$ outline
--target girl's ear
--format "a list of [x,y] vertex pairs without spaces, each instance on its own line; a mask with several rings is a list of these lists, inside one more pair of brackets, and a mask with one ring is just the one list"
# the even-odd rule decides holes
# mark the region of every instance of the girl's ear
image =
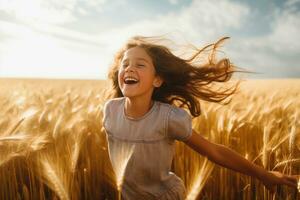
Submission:
[[160,76],[156,76],[153,82],[154,87],[160,87],[162,85],[163,81],[163,80]]

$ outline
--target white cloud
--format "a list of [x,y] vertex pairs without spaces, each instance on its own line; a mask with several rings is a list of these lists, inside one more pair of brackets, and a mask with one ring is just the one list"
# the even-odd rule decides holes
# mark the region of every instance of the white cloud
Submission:
[[182,48],[176,49],[179,45],[184,45],[187,41],[194,44],[199,47],[202,47],[208,43],[214,42],[224,36],[227,31],[231,29],[236,29],[240,28],[248,16],[249,8],[245,5],[224,0],[225,1],[212,1],[204,0],[202,1],[193,1],[188,7],[184,8],[177,13],[173,12],[163,15],[155,17],[152,19],[146,19],[135,22],[135,23],[109,30],[98,35],[99,40],[103,43],[106,43],[107,49],[106,51],[108,56],[105,67],[113,60],[113,55],[125,42],[128,38],[137,35],[149,36],[166,34],[166,38],[170,39],[175,42],[175,47],[170,41],[162,41],[173,50],[175,54],[184,56],[189,54],[185,53],[186,47],[179,46]]
[[141,20],[134,23],[99,34],[99,38],[105,38],[106,42],[114,41],[114,47],[121,46],[124,41],[135,34],[151,36],[152,35],[159,35],[169,33],[168,38],[172,39],[177,42],[182,42],[187,38],[192,42],[196,43],[200,41],[201,44],[205,44],[208,42],[213,42],[223,36],[230,29],[236,29],[240,27],[246,19],[250,9],[245,5],[225,0],[221,1],[212,1],[204,0],[202,1],[194,1],[187,7],[178,12],[172,12],[165,15],[154,17],[153,19]]
[[[240,29],[247,24],[250,8],[246,5],[228,1],[194,1],[191,5],[183,9],[177,13],[171,13],[157,17],[152,20],[142,20],[130,25],[101,34],[101,37],[107,38],[107,41],[114,41],[114,48],[116,49],[121,46],[126,39],[136,34],[148,36],[165,33],[171,33],[168,37],[177,43],[184,42],[185,39],[199,47],[215,41],[224,36],[231,36],[230,33],[235,29]],[[300,37],[300,13],[293,8],[297,2],[287,4],[282,10],[275,10],[270,32],[266,35],[242,37],[237,36],[229,40],[224,47],[225,55],[230,58],[237,65],[246,69],[255,71],[263,74],[254,76],[261,77],[292,76],[300,75],[298,66],[299,60],[295,60],[295,55],[300,53]]]
[[288,0],[285,2],[285,6],[288,7],[293,7],[293,6],[298,4],[299,2],[300,4],[300,0]]
[[296,52],[300,53],[300,43],[298,42],[300,39],[300,12],[296,10],[294,10],[296,2],[292,3],[287,3],[286,7],[276,16],[273,25],[272,30],[273,30],[269,37],[270,43],[275,51],[280,52],[284,51],[286,53],[291,53]]
[[203,1],[193,1],[188,7],[184,8],[177,13],[173,12],[163,15],[152,18],[154,19],[141,20],[123,27],[119,27],[102,33],[95,36],[81,33],[65,29],[60,27],[48,25],[39,25],[32,27],[36,30],[45,33],[67,38],[73,38],[76,40],[88,43],[102,45],[105,49],[100,52],[105,52],[105,56],[101,54],[98,59],[104,61],[100,64],[107,67],[113,58],[113,55],[130,36],[137,35],[144,35],[149,36],[154,35],[158,35],[167,33],[167,37],[174,41],[178,44],[187,39],[198,46],[204,45],[208,42],[213,42],[223,36],[225,31],[230,29],[239,28],[247,17],[249,10],[247,6],[237,3],[231,2],[226,0],[222,1],[211,1],[205,0]]
[[105,46],[99,43],[96,37],[86,34],[50,25],[40,25],[34,24],[30,25],[10,23],[4,21],[0,21],[0,33],[10,37],[2,37],[0,45],[0,76],[12,77],[14,76],[31,77],[50,77],[73,78],[105,78],[105,71],[101,68],[107,65],[108,59]]
[[[78,3],[84,1],[76,0],[68,0],[68,3],[57,0],[47,1],[49,5],[41,5],[42,9],[50,10],[56,8],[57,16],[61,16],[61,21],[46,18],[42,20],[50,23],[43,23],[39,21],[32,23],[14,24],[0,21],[0,33],[7,35],[12,35],[17,38],[23,40],[23,47],[30,44],[24,41],[24,37],[35,35],[42,35],[52,39],[43,43],[48,49],[58,60],[51,63],[56,65],[62,64],[77,66],[75,72],[79,73],[81,66],[92,66],[91,71],[95,74],[102,72],[101,78],[105,78],[105,74],[109,63],[113,60],[113,55],[122,45],[128,38],[134,35],[143,35],[147,36],[167,34],[166,37],[179,44],[189,42],[200,48],[209,43],[214,42],[224,36],[230,36],[233,30],[242,31],[247,22],[252,11],[249,6],[235,1],[223,0],[222,1],[212,0],[193,1],[189,6],[184,7],[180,10],[146,19],[141,19],[133,23],[102,32],[96,35],[88,34],[67,29],[56,25],[64,22],[73,21],[76,17],[74,12],[78,12],[81,15],[88,15],[87,9],[94,7],[101,10],[106,2],[105,0],[101,1],[85,1],[85,4]],[[271,31],[267,34],[259,36],[233,36],[224,46],[226,55],[237,65],[252,70],[265,73],[269,77],[269,71],[273,71],[275,75],[289,75],[288,69],[296,71],[299,61],[298,55],[300,54],[300,21],[299,23],[300,13],[295,8],[299,1],[293,0],[287,2],[282,9],[274,10],[272,21],[270,21],[271,27]],[[0,11],[4,10],[11,13],[16,12],[22,7],[17,7],[6,5],[5,10],[2,3],[0,3]],[[4,43],[0,43],[0,52],[6,52]],[[50,58],[47,56],[41,56],[40,63]],[[44,47],[37,45],[33,45],[36,52],[39,53],[38,49]],[[38,62],[30,61],[32,66],[39,66]],[[27,57],[33,58],[33,54],[26,52]],[[67,10],[65,14],[57,13],[63,9]],[[50,41],[59,46],[51,46],[48,42]],[[54,50],[63,46],[64,50]],[[70,68],[65,67],[62,71],[66,71]],[[51,64],[48,64],[44,66],[51,68]],[[17,2],[17,0],[5,1],[8,2]],[[5,60],[6,64],[9,64],[8,59]],[[37,2],[42,2],[42,0],[34,0]],[[2,58],[7,54],[1,54]],[[26,57],[22,57],[24,62]],[[289,68],[284,68],[287,64]],[[120,0],[119,3],[125,2]]]
[[170,4],[174,5],[178,4],[178,0],[168,0],[168,1]]
[[72,21],[75,19],[71,12],[75,4],[75,0],[69,0],[66,2],[51,0],[52,1],[32,0],[28,0],[24,1],[20,0],[1,0],[0,5],[0,10],[10,15],[11,16],[15,16],[18,20],[26,22],[35,22],[52,23],[56,24],[61,23]]
[[8,36],[12,36],[16,38],[22,38],[29,34],[29,35],[36,34],[41,34],[51,36],[62,39],[62,40],[71,41],[75,43],[79,43],[82,45],[100,46],[105,47],[105,43],[101,43],[98,37],[93,35],[80,32],[54,25],[49,24],[37,23],[27,24],[14,23],[0,20],[0,34]]
[[78,15],[87,15],[88,11],[94,10],[98,12],[102,11],[104,4],[107,3],[107,0],[90,0],[86,1],[74,0],[38,0],[0,0],[0,11],[4,12],[10,16],[14,16],[20,21],[30,23],[39,23],[58,24],[62,24],[68,22],[73,22],[77,20]]
[[300,64],[299,66],[300,44],[298,41],[300,40],[300,12],[294,9],[295,4],[300,2],[295,0],[293,3],[289,2],[280,10],[273,10],[273,21],[271,21],[271,29],[269,33],[261,36],[252,36],[245,38],[233,38],[227,47],[227,51],[234,61],[238,61],[238,66],[263,73],[263,75],[256,75],[260,77],[266,76],[271,77],[300,77]]
[[[5,48],[0,48],[1,55],[0,58],[0,66],[3,66],[5,71],[1,71],[1,76],[14,76],[14,74],[19,73],[18,76],[27,77],[53,77],[86,78],[105,78],[101,74],[101,61],[99,56],[100,52],[100,49],[90,47],[86,48],[78,45],[73,45],[73,48],[70,48],[70,44],[63,43],[50,36],[45,36],[38,34],[33,34],[31,36],[24,37],[17,40],[6,40],[3,44]],[[68,48],[64,48],[66,44]]]

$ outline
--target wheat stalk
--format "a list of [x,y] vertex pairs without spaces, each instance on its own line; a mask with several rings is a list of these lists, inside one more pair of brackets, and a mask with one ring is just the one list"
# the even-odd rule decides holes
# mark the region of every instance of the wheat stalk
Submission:
[[41,162],[43,170],[42,169],[44,177],[48,180],[49,185],[58,195],[62,200],[69,200],[70,198],[67,189],[65,188],[63,183],[57,172],[47,159],[42,159]]

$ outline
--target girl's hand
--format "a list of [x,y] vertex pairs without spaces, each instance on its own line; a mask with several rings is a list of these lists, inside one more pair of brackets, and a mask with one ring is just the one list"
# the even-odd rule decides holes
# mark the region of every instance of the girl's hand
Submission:
[[[300,191],[299,185],[300,183],[299,177],[300,179],[300,175],[286,175],[281,173],[277,171],[267,171],[266,176],[264,176],[261,180],[265,187],[273,193],[276,191],[276,186],[284,184],[289,186],[291,187],[298,188],[299,193]],[[298,184],[298,179],[299,181],[299,183]]]

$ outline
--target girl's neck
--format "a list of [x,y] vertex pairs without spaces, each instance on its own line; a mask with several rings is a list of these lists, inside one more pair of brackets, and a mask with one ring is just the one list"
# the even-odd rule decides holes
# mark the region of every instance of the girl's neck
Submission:
[[127,97],[125,99],[125,115],[132,118],[137,118],[141,117],[147,113],[151,108],[153,105],[154,101],[151,99],[146,100],[144,99],[131,99]]

